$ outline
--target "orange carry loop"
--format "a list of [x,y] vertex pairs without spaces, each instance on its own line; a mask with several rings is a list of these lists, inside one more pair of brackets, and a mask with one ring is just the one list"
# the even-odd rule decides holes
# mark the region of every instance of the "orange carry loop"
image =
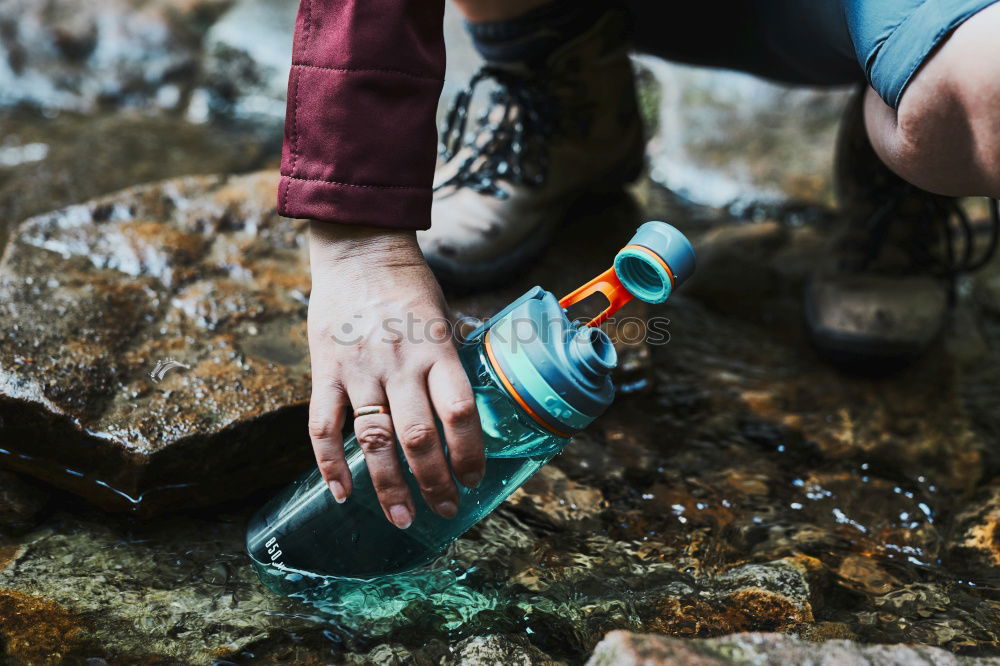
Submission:
[[[599,327],[620,309],[634,299],[634,295],[626,289],[620,280],[613,266],[590,281],[560,299],[559,304],[564,310],[598,292],[602,293],[608,300],[609,306],[596,317],[585,325],[589,327]],[[641,251],[656,260],[666,271],[669,276],[672,286],[675,281],[673,273],[660,256],[647,248],[636,245],[631,245],[624,248]]]

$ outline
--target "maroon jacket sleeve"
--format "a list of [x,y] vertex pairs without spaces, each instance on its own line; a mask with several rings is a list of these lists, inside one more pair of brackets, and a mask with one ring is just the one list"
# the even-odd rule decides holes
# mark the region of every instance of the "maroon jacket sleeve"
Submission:
[[334,222],[406,229],[427,229],[430,225],[431,189],[436,156],[436,112],[444,75],[443,0],[301,0],[295,31],[278,199],[279,212],[286,216]]

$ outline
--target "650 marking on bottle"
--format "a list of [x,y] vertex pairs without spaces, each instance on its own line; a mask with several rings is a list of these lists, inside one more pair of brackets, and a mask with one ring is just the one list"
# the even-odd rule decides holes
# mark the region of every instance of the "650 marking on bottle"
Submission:
[[273,537],[265,543],[265,547],[267,550],[267,554],[270,558],[272,565],[284,568],[284,564],[279,560],[283,553],[281,548],[277,541],[277,537]]

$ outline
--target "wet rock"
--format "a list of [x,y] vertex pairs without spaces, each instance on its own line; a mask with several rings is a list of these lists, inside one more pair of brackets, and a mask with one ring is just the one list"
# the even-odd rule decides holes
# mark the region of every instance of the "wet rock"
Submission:
[[980,597],[973,586],[933,583],[908,583],[874,599],[875,610],[858,612],[859,628],[858,635],[863,641],[870,636],[878,636],[879,640],[894,641],[908,640],[955,650],[1000,640],[1000,609],[995,602]]
[[555,466],[548,466],[543,468],[511,495],[508,501],[517,508],[551,522],[554,526],[563,527],[569,522],[582,521],[597,515],[602,511],[602,496],[599,490],[572,481]]
[[[708,230],[701,239],[698,256],[698,270],[685,287],[685,293],[714,308],[758,323],[765,317],[774,317],[775,308],[767,305],[779,301],[796,285],[782,274],[780,264],[769,261],[771,255],[788,244],[790,229],[774,220],[755,224],[724,225]],[[733,282],[739,279],[741,298],[733,298]]]
[[938,666],[966,664],[994,664],[1000,660],[989,658],[981,659],[957,657],[943,650],[920,646],[868,646],[842,640],[814,643],[779,634],[744,633],[721,638],[697,641],[683,641],[662,636],[615,631],[610,634],[598,645],[587,666],[677,666],[686,665],[709,666],[763,664],[799,664],[808,663],[841,664],[845,666]]
[[207,102],[215,113],[283,118],[291,63],[291,45],[298,0],[234,0],[229,9],[210,27],[205,36],[202,86],[208,95]]
[[638,58],[659,86],[658,128],[649,145],[652,178],[696,202],[717,206],[730,206],[743,213],[756,203],[770,203],[786,199],[827,203],[831,195],[830,168],[837,125],[847,94],[844,90],[829,91],[780,86],[743,74],[672,64],[649,56]]
[[793,559],[761,564],[753,564],[736,567],[716,577],[696,577],[691,581],[698,593],[681,595],[674,594],[660,601],[648,626],[658,631],[676,636],[695,637],[718,636],[733,632],[756,630],[766,631],[779,630],[787,631],[797,626],[813,622],[813,606],[819,596],[809,578],[817,564],[804,564]]
[[88,644],[85,637],[84,620],[57,604],[44,599],[12,590],[0,589],[0,657],[5,657],[4,663],[25,664],[60,664],[74,658],[81,661],[84,656],[92,656],[98,649]]
[[104,0],[79,3],[60,0],[29,2],[13,0],[0,7],[0,31],[5,49],[0,55],[0,106],[27,102],[48,109],[91,112],[98,109],[123,108],[157,109],[179,113],[196,122],[233,115],[281,120],[284,112],[294,21],[298,4],[295,0]]
[[991,484],[984,488],[955,516],[954,533],[950,543],[948,554],[951,561],[955,566],[967,571],[985,570],[996,571],[1000,566],[1000,486],[995,479]]
[[27,102],[50,108],[73,110],[90,110],[102,106],[153,106],[161,108],[183,108],[197,83],[204,32],[230,4],[232,0],[93,0],[83,3],[71,0],[8,0],[0,9],[0,33],[5,47],[0,57],[0,104]]
[[15,475],[7,472],[0,471],[0,531],[7,530],[20,531],[34,526],[39,515],[44,507],[47,500],[46,494],[38,488],[27,484]]
[[120,112],[87,116],[66,112],[54,114],[27,109],[0,110],[0,240],[0,254],[14,225],[30,216],[89,200],[134,185],[194,174],[241,173],[276,165],[280,149],[280,128],[275,124],[235,124],[224,127],[193,124],[177,117]]
[[508,664],[512,666],[555,666],[561,663],[553,660],[547,655],[535,647],[526,639],[521,637],[483,636],[467,639],[456,645],[453,650],[454,659],[446,662],[464,666],[492,666],[496,664]]
[[388,666],[402,666],[410,664],[419,665],[427,664],[429,666],[432,662],[422,658],[422,655],[415,655],[408,649],[400,645],[382,644],[363,655],[351,655],[346,659],[346,663],[359,664],[365,664],[376,663]]
[[0,572],[4,571],[17,561],[24,553],[26,549],[20,544],[15,542],[0,545]]
[[874,595],[881,595],[888,592],[899,584],[898,580],[879,566],[877,562],[870,558],[860,555],[849,555],[842,560],[836,574],[842,579],[854,585],[861,591]]
[[267,173],[239,178],[190,178],[136,189],[26,221],[6,250],[0,272],[0,321],[5,332],[0,354],[0,432],[5,443],[2,464],[82,495],[110,509],[153,513],[172,507],[229,499],[290,477],[309,464],[304,412],[309,382],[305,343],[305,314],[309,283],[301,225],[279,218],[275,212],[276,173]]

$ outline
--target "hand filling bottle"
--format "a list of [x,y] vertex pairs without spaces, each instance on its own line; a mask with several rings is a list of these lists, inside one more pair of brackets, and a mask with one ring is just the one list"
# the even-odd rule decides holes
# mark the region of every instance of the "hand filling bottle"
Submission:
[[[401,453],[400,460],[416,504],[416,514],[409,529],[399,530],[385,519],[370,479],[363,453],[353,435],[343,445],[353,481],[353,491],[346,503],[337,504],[317,469],[305,474],[265,505],[250,521],[246,539],[247,550],[262,582],[275,592],[291,595],[319,578],[369,579],[404,572],[432,562],[454,540],[491,512],[604,411],[615,397],[610,375],[618,360],[612,342],[599,326],[634,297],[650,303],[662,303],[694,271],[695,259],[691,244],[677,229],[663,222],[649,222],[641,226],[629,244],[618,253],[611,268],[561,299],[536,286],[470,334],[458,351],[474,392],[482,427],[486,461],[484,480],[471,490],[456,482],[460,505],[455,519],[443,519],[427,507]],[[567,307],[599,292],[608,299],[608,308],[586,325],[574,324],[566,315]]]

